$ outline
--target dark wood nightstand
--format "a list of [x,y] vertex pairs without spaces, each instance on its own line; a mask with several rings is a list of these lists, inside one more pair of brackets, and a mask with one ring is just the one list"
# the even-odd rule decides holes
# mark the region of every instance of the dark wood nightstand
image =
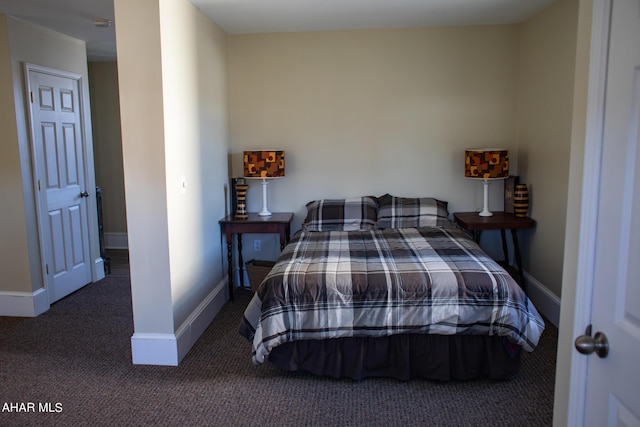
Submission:
[[266,217],[260,216],[256,213],[248,213],[248,219],[235,219],[233,215],[227,216],[219,221],[221,232],[226,238],[228,253],[228,264],[229,288],[230,300],[233,300],[233,279],[234,275],[233,270],[232,250],[233,234],[237,235],[237,242],[240,282],[240,286],[243,286],[244,282],[242,247],[242,233],[272,233],[280,235],[280,248],[283,249],[290,239],[290,224],[293,217],[293,213],[275,213]]
[[459,226],[471,232],[474,240],[479,243],[481,232],[484,230],[500,230],[505,264],[509,268],[509,258],[505,232],[507,229],[511,230],[515,259],[518,270],[518,276],[516,280],[527,294],[527,286],[524,275],[517,235],[517,229],[526,229],[535,227],[536,221],[528,217],[518,217],[511,213],[499,212],[493,212],[493,216],[487,217],[480,217],[477,212],[459,212],[454,214],[454,219]]

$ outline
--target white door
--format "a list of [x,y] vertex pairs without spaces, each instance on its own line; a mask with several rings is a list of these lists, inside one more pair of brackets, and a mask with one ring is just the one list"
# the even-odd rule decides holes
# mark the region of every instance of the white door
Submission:
[[84,140],[82,130],[80,96],[80,77],[66,73],[27,66],[31,126],[36,183],[38,197],[39,221],[47,289],[50,303],[58,300],[91,282],[90,244],[87,209],[87,198],[96,194],[85,186]]
[[585,161],[585,174],[599,173],[599,188],[585,189],[597,193],[597,219],[593,221],[595,236],[593,266],[580,264],[579,268],[593,269],[593,274],[590,321],[594,334],[601,331],[608,339],[609,351],[605,358],[594,354],[582,356],[586,374],[585,383],[584,418],[578,423],[590,426],[640,426],[640,300],[640,0],[614,0],[606,7],[611,16],[608,43],[608,61],[602,61],[606,66],[606,83],[603,87],[600,144],[601,149],[600,170],[589,170],[589,164]]

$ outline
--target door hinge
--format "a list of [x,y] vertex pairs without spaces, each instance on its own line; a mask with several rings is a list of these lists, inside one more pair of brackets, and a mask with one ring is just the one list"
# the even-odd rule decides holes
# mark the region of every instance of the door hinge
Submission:
[[34,103],[34,98],[33,91],[30,92],[30,97],[31,103]]
[[48,264],[45,265],[46,273],[48,275],[49,275],[49,271]]
[[38,191],[41,191],[41,182],[42,181],[38,180]]

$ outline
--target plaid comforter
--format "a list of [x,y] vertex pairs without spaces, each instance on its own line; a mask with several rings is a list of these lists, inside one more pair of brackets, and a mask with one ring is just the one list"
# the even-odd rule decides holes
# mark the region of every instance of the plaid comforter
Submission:
[[480,334],[504,336],[527,351],[533,351],[544,328],[543,320],[517,283],[461,230],[431,227],[359,231],[299,232],[284,249],[278,261],[259,288],[245,311],[239,332],[252,343],[254,364],[262,364],[273,348],[287,341],[359,336],[378,336],[409,333],[442,334]]

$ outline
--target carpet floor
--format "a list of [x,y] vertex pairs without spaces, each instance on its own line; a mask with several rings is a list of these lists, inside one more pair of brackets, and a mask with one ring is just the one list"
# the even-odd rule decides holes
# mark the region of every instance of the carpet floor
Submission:
[[36,318],[0,317],[0,426],[319,426],[549,426],[552,422],[557,330],[549,321],[538,347],[533,353],[523,353],[521,371],[509,381],[480,380],[444,383],[417,379],[406,382],[389,379],[368,379],[360,382],[317,377],[309,374],[284,372],[268,364],[256,367],[251,364],[249,343],[237,333],[239,321],[251,295],[247,290],[237,290],[234,302],[228,302],[178,367],[140,366],[131,364],[131,338],[133,330],[129,276],[126,269],[116,268],[105,279],[87,286],[53,305],[49,311]]

